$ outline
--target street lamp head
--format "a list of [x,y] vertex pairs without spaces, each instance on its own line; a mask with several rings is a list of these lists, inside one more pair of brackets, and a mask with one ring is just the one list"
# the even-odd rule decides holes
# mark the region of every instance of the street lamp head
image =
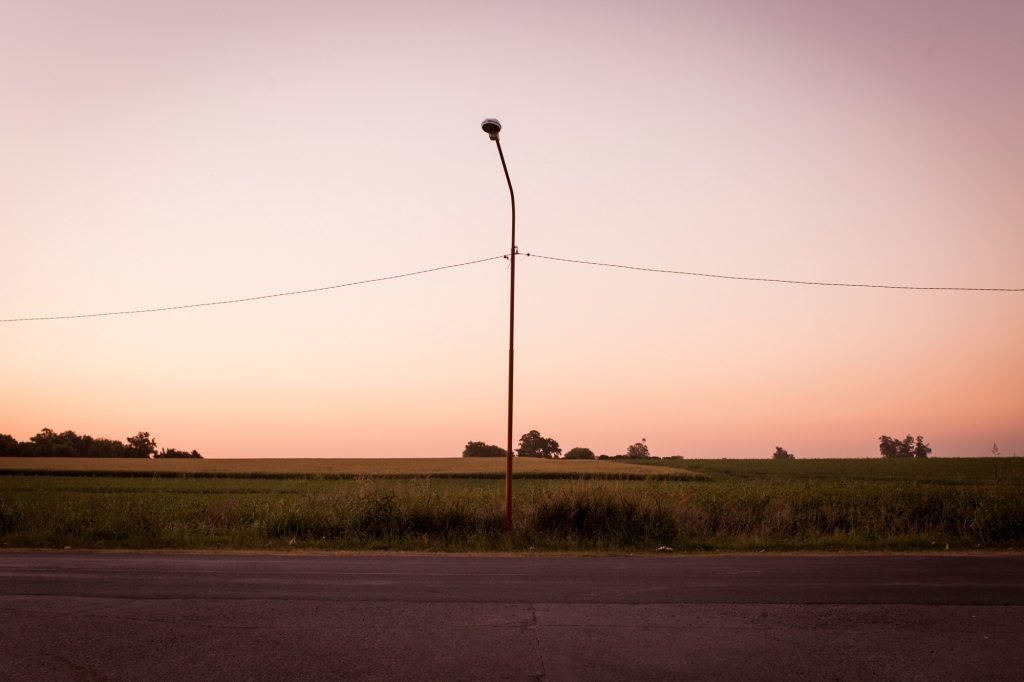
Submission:
[[497,140],[501,127],[500,123],[497,119],[489,118],[483,121],[481,125],[482,130],[489,135],[491,140]]

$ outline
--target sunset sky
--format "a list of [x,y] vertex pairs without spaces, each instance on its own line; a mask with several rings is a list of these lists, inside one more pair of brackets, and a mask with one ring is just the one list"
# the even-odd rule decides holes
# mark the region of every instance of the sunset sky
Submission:
[[[495,145],[480,130],[481,119],[496,116],[517,199],[520,252],[646,267],[767,278],[926,286],[1024,288],[1024,4],[1018,0],[950,1],[462,2],[4,1],[0,12],[0,319],[57,316],[197,303],[333,285],[501,255],[509,246],[509,200]],[[799,457],[876,457],[878,435],[922,434],[940,457],[1024,453],[1024,294],[809,287],[635,272],[521,257],[517,262],[516,435],[534,428],[562,443],[614,455],[644,437],[655,455],[767,457],[780,445]],[[469,439],[505,445],[509,263],[497,260],[410,278],[235,305],[88,319],[0,323],[0,431],[24,441],[44,427],[118,439],[147,429],[161,446],[199,450],[206,457],[457,457]]]

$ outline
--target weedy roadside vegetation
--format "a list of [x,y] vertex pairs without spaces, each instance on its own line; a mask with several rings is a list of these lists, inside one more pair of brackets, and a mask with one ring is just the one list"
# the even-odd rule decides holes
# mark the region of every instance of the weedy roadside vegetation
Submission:
[[752,461],[673,460],[678,465],[707,475],[707,479],[604,480],[567,472],[562,478],[525,478],[516,481],[513,534],[503,532],[503,481],[491,478],[388,477],[324,478],[77,476],[0,474],[0,545],[8,547],[143,548],[283,550],[294,549],[349,550],[647,552],[666,545],[680,551],[1000,549],[1024,547],[1024,460],[852,461],[848,460]]

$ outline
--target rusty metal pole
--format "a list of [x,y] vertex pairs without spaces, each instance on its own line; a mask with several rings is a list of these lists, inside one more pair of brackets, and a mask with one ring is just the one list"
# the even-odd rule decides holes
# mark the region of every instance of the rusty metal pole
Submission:
[[511,245],[509,254],[510,264],[509,351],[508,376],[508,406],[507,433],[505,503],[505,531],[512,532],[512,486],[513,464],[513,397],[514,375],[514,323],[515,301],[515,271],[517,250],[515,236],[515,201],[514,192],[498,136],[502,125],[495,119],[486,119],[482,124],[482,128],[496,144],[510,193],[511,203]]

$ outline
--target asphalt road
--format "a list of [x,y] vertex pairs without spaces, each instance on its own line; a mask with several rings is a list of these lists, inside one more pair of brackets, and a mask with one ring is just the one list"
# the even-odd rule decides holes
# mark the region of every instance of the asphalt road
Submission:
[[546,557],[228,555],[0,551],[0,680],[99,679],[461,679],[584,680],[721,679],[1020,680],[1024,675],[1024,556],[680,556],[636,558]]

